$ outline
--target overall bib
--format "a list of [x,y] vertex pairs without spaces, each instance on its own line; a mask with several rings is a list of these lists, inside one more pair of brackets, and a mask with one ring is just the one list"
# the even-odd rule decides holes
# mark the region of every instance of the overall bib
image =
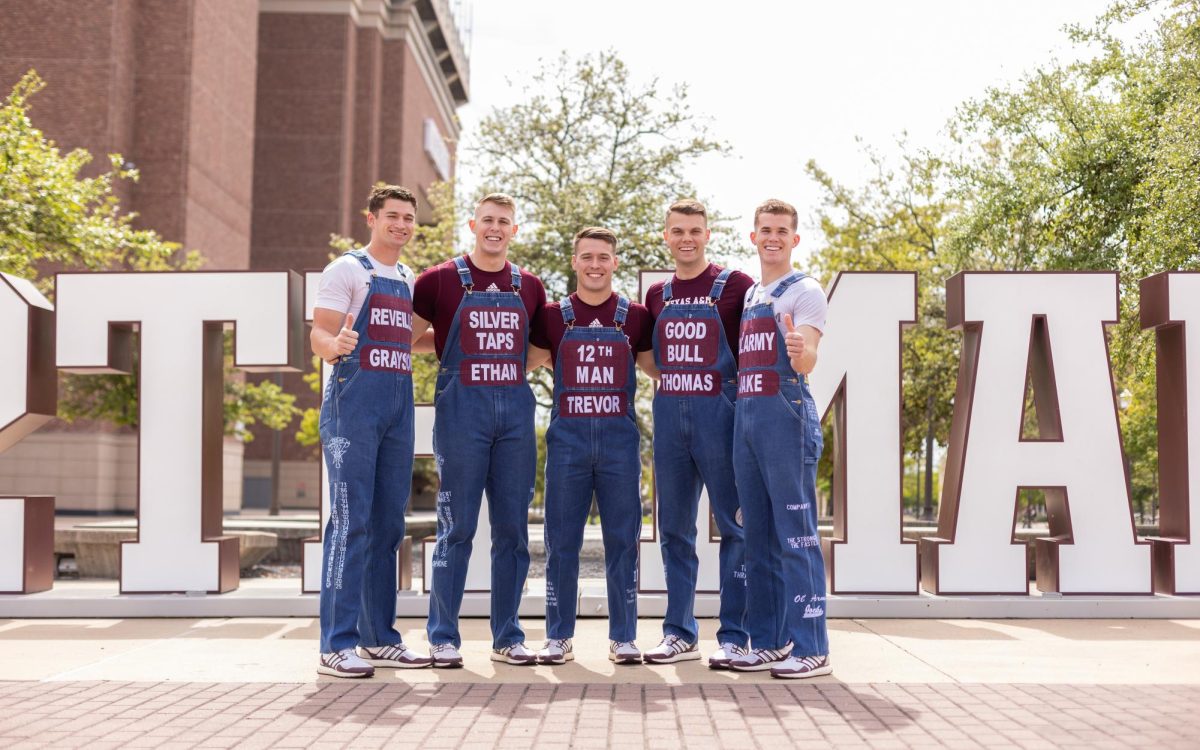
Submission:
[[629,299],[619,297],[613,327],[577,327],[570,298],[561,301],[561,310],[566,329],[560,344],[555,369],[554,405],[547,436],[545,541],[547,552],[547,634],[552,640],[574,636],[578,591],[579,557],[587,515],[594,495],[599,508],[604,543],[610,639],[621,643],[636,639],[638,549],[641,521],[639,432],[633,414],[636,379],[633,356],[623,328],[629,308]]
[[818,530],[815,487],[817,463],[823,447],[821,424],[806,379],[794,372],[787,356],[784,334],[774,318],[773,301],[805,276],[795,272],[778,284],[768,300],[743,310],[739,351],[739,379],[734,446],[737,485],[742,507],[747,544],[746,559],[749,595],[748,624],[753,648],[782,649],[791,641],[795,657],[824,655],[829,653],[825,614],[826,580]]
[[371,647],[401,643],[401,634],[394,628],[397,598],[397,553],[404,535],[406,510],[411,490],[414,441],[414,414],[411,357],[412,300],[409,287],[402,281],[378,276],[365,250],[349,252],[371,273],[369,292],[353,326],[359,337],[355,351],[340,358],[334,366],[325,391],[319,421],[319,431],[329,473],[332,509],[323,536],[323,577],[320,595],[320,652],[327,653],[360,645]]
[[534,430],[534,397],[524,375],[529,324],[520,293],[520,268],[510,263],[512,291],[475,291],[467,261],[461,255],[454,260],[465,293],[448,332],[436,385],[434,447],[440,483],[437,504],[437,541],[433,556],[428,632],[430,644],[449,643],[461,647],[458,623],[467,571],[483,495],[486,489],[491,530],[491,626],[494,648],[502,648],[525,641],[518,619],[518,609],[529,567],[527,513],[534,492],[536,453]]
[[720,600],[718,642],[746,646],[748,637],[744,626],[746,611],[745,548],[743,532],[735,519],[739,504],[733,473],[732,444],[737,366],[726,339],[717,304],[732,270],[724,269],[714,283],[707,304],[668,304],[671,298],[671,280],[663,288],[664,307],[657,320],[653,336],[654,357],[661,374],[653,402],[655,483],[657,492],[658,528],[667,584],[667,609],[663,627],[664,635],[675,635],[692,644],[697,641],[699,628],[693,612],[699,564],[696,549],[696,523],[701,486],[707,487],[711,506],[720,534]]

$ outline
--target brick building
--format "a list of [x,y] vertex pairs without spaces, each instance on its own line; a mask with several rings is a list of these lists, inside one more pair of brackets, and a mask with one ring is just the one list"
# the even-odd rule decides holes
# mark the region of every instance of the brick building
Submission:
[[[210,269],[316,269],[327,263],[331,232],[366,239],[361,212],[369,187],[378,180],[403,183],[420,193],[434,181],[451,178],[458,130],[455,112],[468,98],[468,67],[460,31],[447,0],[90,0],[0,0],[0,87],[7,89],[32,67],[48,82],[33,103],[33,122],[64,149],[84,147],[97,156],[96,170],[106,164],[104,154],[117,152],[141,171],[140,182],[119,186],[123,208],[139,213],[138,223],[203,254]],[[136,443],[132,436],[47,428],[0,456],[0,491],[55,493],[61,508],[101,512],[134,508]],[[318,496],[316,459],[287,439],[283,480],[285,505],[315,505]],[[251,442],[244,459],[249,488],[269,474],[270,439]],[[241,447],[232,444],[227,452],[227,507],[240,503]],[[285,387],[312,402],[299,377],[287,376]]]

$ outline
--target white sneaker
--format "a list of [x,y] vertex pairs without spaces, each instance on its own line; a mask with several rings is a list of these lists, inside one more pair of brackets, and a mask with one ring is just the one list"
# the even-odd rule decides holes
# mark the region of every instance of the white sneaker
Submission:
[[659,645],[648,650],[644,655],[644,661],[648,664],[655,664],[672,663],[687,660],[695,660],[700,658],[700,654],[695,643],[689,643],[674,635],[667,635],[662,640]]
[[729,669],[730,661],[734,658],[746,655],[747,649],[739,645],[731,643],[720,643],[718,649],[708,658],[708,666],[712,669]]
[[541,664],[561,664],[574,659],[572,642],[570,638],[564,638],[562,639],[551,639],[547,640],[543,648],[536,655],[537,662]]
[[432,666],[436,668],[459,668],[463,666],[463,659],[459,651],[453,644],[446,643],[432,645]]
[[794,655],[771,668],[771,677],[799,679],[831,674],[832,670],[828,655],[799,657]]
[[770,670],[782,664],[788,658],[793,645],[789,643],[783,649],[753,649],[742,655],[731,659],[729,668],[736,671],[763,671]]
[[609,659],[617,664],[633,664],[642,662],[642,654],[634,642],[622,642],[610,641]]
[[527,648],[523,642],[504,647],[493,649],[491,656],[492,661],[503,662],[512,665],[531,665],[536,663],[537,659],[537,654]]
[[343,678],[361,678],[372,677],[375,671],[373,666],[358,656],[351,647],[334,652],[320,654],[318,673]]
[[401,643],[396,644],[372,647],[357,646],[356,652],[362,659],[373,666],[378,667],[408,669],[430,667],[433,663],[433,659],[429,656],[418,652]]

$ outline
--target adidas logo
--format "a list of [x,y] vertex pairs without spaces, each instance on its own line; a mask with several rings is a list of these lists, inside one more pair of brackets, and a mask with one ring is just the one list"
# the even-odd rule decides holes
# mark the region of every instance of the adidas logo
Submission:
[[594,319],[589,325],[589,327],[594,328],[602,328],[603,326],[598,319]]
[[485,291],[490,292],[499,292],[500,290],[495,283],[491,283],[486,289]]

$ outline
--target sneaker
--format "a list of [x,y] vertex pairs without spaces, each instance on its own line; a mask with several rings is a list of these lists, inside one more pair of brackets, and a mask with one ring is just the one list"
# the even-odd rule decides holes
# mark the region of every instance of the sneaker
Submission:
[[561,664],[574,659],[572,642],[570,638],[564,638],[562,639],[550,639],[546,641],[545,645],[536,655],[536,662],[543,664]]
[[771,668],[771,677],[799,679],[831,674],[832,670],[828,655],[802,657],[792,656]]
[[695,643],[689,643],[674,635],[667,635],[662,640],[659,645],[648,650],[644,655],[644,661],[648,664],[662,664],[688,660],[695,660],[700,658],[700,654]]
[[731,659],[746,655],[748,652],[745,647],[731,643],[720,643],[718,649],[708,658],[708,666],[712,669],[719,669],[717,670],[729,669]]
[[491,656],[492,661],[503,662],[512,665],[531,665],[536,663],[538,658],[536,653],[528,649],[523,642],[504,647],[493,649]]
[[397,644],[369,647],[360,646],[356,649],[356,653],[369,664],[376,667],[407,669],[430,667],[433,663],[433,659],[429,656],[418,652],[401,643]]
[[432,645],[432,666],[436,668],[459,668],[463,666],[463,659],[457,648],[452,644],[446,643]]
[[375,671],[373,666],[358,656],[353,649],[349,648],[334,652],[320,654],[318,673],[343,678],[361,678],[372,677]]
[[791,644],[787,644],[783,649],[753,649],[740,656],[732,658],[729,663],[729,668],[736,671],[766,671],[780,665],[788,658],[792,648]]
[[624,642],[610,641],[609,660],[617,664],[630,664],[641,663],[643,658],[642,654],[634,642]]

